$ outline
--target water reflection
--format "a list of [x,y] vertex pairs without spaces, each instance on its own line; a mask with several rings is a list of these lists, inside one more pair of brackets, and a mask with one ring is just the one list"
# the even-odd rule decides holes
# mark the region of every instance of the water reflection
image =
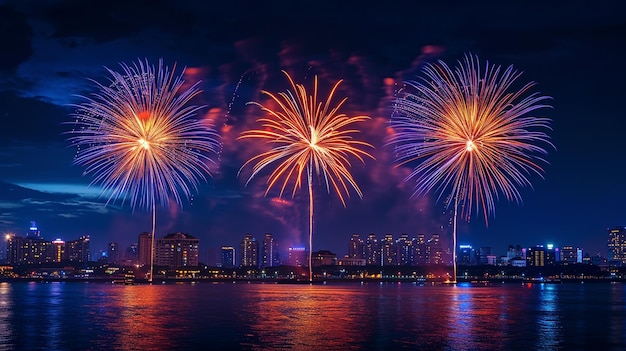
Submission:
[[538,303],[537,308],[538,312],[536,316],[537,318],[536,324],[538,329],[538,334],[536,348],[543,350],[550,350],[559,349],[560,343],[562,339],[561,330],[561,323],[560,319],[561,313],[558,303],[558,285],[548,284],[540,284],[539,287]]
[[13,328],[10,322],[12,316],[11,299],[12,287],[9,283],[3,282],[0,285],[0,339],[7,342],[0,342],[0,351],[8,350],[12,349],[8,341],[14,339]]
[[381,349],[451,350],[570,349],[623,350],[626,345],[626,288],[625,284],[543,285],[522,286],[509,284],[482,286],[474,284],[423,286],[408,284],[346,284],[312,285],[250,284],[145,285],[131,286],[105,284],[59,283],[0,283],[0,350],[103,349],[143,350],[166,349],[253,349],[336,350]]
[[263,284],[249,286],[248,292],[256,296],[255,300],[250,302],[241,310],[250,314],[244,317],[250,324],[250,332],[245,335],[245,340],[241,343],[242,347],[255,349],[272,348],[316,349],[322,345],[328,349],[359,349],[357,341],[362,337],[361,324],[361,313],[368,310],[364,300],[358,297],[362,292],[349,289],[329,289],[323,286],[307,285],[299,285],[288,287],[275,285]]

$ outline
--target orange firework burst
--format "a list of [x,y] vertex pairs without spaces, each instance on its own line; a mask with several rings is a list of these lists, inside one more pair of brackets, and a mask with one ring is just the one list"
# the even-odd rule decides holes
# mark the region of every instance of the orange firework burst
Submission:
[[265,91],[261,93],[268,95],[278,108],[275,110],[256,102],[252,102],[267,113],[267,117],[258,119],[263,128],[242,132],[240,139],[252,138],[265,140],[272,145],[271,149],[252,158],[243,165],[242,169],[249,164],[254,163],[252,172],[246,184],[250,182],[263,169],[273,164],[277,164],[267,180],[266,196],[274,186],[280,184],[279,198],[292,181],[293,185],[291,192],[292,198],[301,186],[306,171],[309,194],[310,219],[309,226],[309,268],[311,268],[310,259],[312,240],[313,195],[312,184],[313,173],[324,180],[327,191],[336,193],[345,207],[351,188],[362,198],[362,193],[349,171],[351,165],[349,158],[354,157],[364,163],[364,156],[374,158],[361,147],[373,147],[365,142],[353,139],[352,135],[359,131],[355,129],[347,129],[350,125],[367,120],[368,116],[349,117],[338,112],[347,99],[345,98],[333,106],[334,95],[341,81],[336,82],[325,101],[318,101],[318,80],[314,78],[313,95],[308,95],[305,86],[295,83],[288,73],[284,72],[291,85],[292,90],[275,94]]
[[450,195],[455,202],[454,235],[456,240],[456,226],[457,208],[460,201],[463,205],[462,215],[469,217],[473,208],[482,208],[485,219],[495,212],[495,202],[501,193],[510,201],[521,202],[519,187],[532,186],[527,176],[534,173],[542,177],[543,171],[541,163],[547,163],[543,157],[547,152],[543,145],[553,147],[546,132],[550,127],[550,120],[532,115],[536,110],[550,106],[543,103],[548,97],[536,93],[526,94],[536,83],[531,82],[516,90],[512,89],[514,82],[522,75],[511,66],[502,72],[501,67],[486,64],[483,71],[477,57],[467,56],[454,71],[442,62],[424,67],[425,78],[407,83],[415,92],[405,92],[396,102],[391,124],[395,132],[390,139],[390,144],[394,145],[400,165],[420,161],[406,179],[416,181],[414,196],[422,195],[435,189],[442,195]]

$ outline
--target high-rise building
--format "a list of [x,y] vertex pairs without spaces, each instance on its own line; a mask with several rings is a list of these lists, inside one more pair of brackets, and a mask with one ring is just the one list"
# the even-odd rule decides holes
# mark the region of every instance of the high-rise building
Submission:
[[242,267],[258,267],[259,259],[258,260],[259,249],[259,245],[256,239],[252,236],[253,235],[249,233],[244,236],[241,242],[240,246],[241,250],[241,258],[240,262]]
[[69,261],[87,263],[85,262],[91,261],[90,252],[90,239],[89,235],[85,235],[80,237],[76,240],[66,241],[66,254]]
[[427,264],[443,264],[443,251],[440,242],[439,238],[440,238],[439,234],[433,234],[430,239],[426,243],[426,258]]
[[120,262],[120,252],[119,246],[117,242],[110,242],[107,247],[107,260],[109,264],[116,264]]
[[459,247],[457,255],[457,263],[460,265],[473,265],[476,263],[475,256],[475,251],[472,247],[471,245],[459,245]]
[[288,265],[299,267],[308,267],[308,251],[303,247],[290,247],[288,250]]
[[380,241],[381,253],[381,265],[387,266],[388,265],[397,265],[396,258],[395,242],[394,242],[392,234],[386,234],[384,238]]
[[408,234],[401,234],[401,235],[395,244],[396,252],[395,256],[397,265],[412,265],[412,245],[411,247],[412,242],[408,238]]
[[608,254],[608,259],[611,264],[618,263],[622,265],[626,265],[626,227],[620,226],[608,230],[608,238],[607,242]]
[[350,240],[348,252],[348,257],[350,258],[354,258],[361,259],[365,258],[365,248],[363,240],[360,238],[359,234],[355,233],[356,234],[353,234]]
[[52,246],[51,247],[52,249],[51,262],[60,262],[66,259],[65,241],[64,241],[60,239],[56,239],[51,242]]
[[138,265],[143,266],[149,267],[151,263],[152,245],[152,236],[149,232],[144,232],[139,234],[138,241]]
[[425,234],[418,234],[417,238],[412,238],[412,265],[423,265],[427,263],[426,247]]
[[235,267],[235,259],[236,257],[235,252],[235,248],[231,246],[222,246],[221,249],[221,266],[225,268],[231,268]]
[[14,235],[12,235],[7,238],[7,264],[41,264],[53,262],[53,257],[52,242],[44,240],[40,237],[28,237],[26,238]]
[[560,254],[560,260],[561,264],[566,265],[577,263],[582,263],[582,251],[580,248],[576,248],[570,245],[566,245],[561,247]]
[[270,233],[266,233],[262,244],[261,257],[261,267],[264,268],[276,266],[280,265],[279,261],[278,244]]
[[381,265],[381,260],[380,245],[374,233],[368,235],[365,244],[365,258],[368,265]]
[[39,239],[43,238],[41,236],[40,230],[39,230],[35,221],[31,221],[28,233],[27,234],[26,238],[35,239]]
[[544,245],[537,245],[533,248],[528,248],[526,251],[526,266],[531,267],[540,267],[554,265],[555,263],[556,250],[554,248],[552,244],[548,244],[546,248]]
[[127,247],[126,252],[125,250],[124,260],[132,265],[133,265],[137,264],[138,260],[138,245],[137,243],[133,243]]
[[155,250],[155,265],[162,266],[166,266],[170,269],[178,269],[198,266],[198,254],[199,240],[193,236],[183,233],[178,232],[178,233],[169,234],[162,238],[156,241]]

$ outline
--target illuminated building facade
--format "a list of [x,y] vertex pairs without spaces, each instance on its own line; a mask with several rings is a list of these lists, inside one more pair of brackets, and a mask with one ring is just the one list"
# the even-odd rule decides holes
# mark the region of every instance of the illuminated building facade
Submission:
[[349,258],[364,259],[365,257],[365,248],[363,240],[360,238],[359,234],[354,233],[352,236],[349,243],[348,256]]
[[577,263],[582,263],[582,249],[574,247],[570,245],[566,245],[561,247],[560,254],[560,258],[561,264],[566,265]]
[[259,255],[259,246],[258,242],[253,236],[249,233],[244,236],[241,242],[240,246],[241,250],[241,256],[240,265],[243,267],[258,267],[259,261],[258,257]]
[[398,240],[396,240],[395,245],[396,252],[395,255],[395,265],[412,265],[412,243],[409,239],[407,234],[402,234]]
[[188,234],[178,232],[178,233],[169,234],[160,239],[157,239],[155,247],[155,264],[158,266],[166,266],[170,269],[178,269],[198,266],[199,240],[196,238]]
[[235,252],[235,248],[231,246],[222,246],[221,249],[221,266],[225,268],[231,268],[235,267],[235,259],[236,257]]
[[90,239],[89,235],[79,237],[77,240],[67,241],[66,244],[66,254],[69,261],[78,262],[87,262],[91,260],[90,255]]
[[312,259],[312,267],[325,266],[333,266],[337,265],[337,258],[335,254],[330,251],[326,250],[322,250],[313,252]]
[[381,250],[381,265],[385,266],[388,265],[396,265],[396,260],[395,243],[392,234],[386,234],[383,240],[382,239],[380,244]]
[[614,264],[626,265],[626,227],[620,226],[608,230],[608,238],[607,242],[608,254],[608,260]]
[[56,239],[51,242],[52,253],[51,260],[53,262],[60,262],[66,258],[65,253],[65,243],[64,241],[60,239]]
[[424,234],[418,234],[418,236],[412,239],[412,255],[413,253],[412,262],[413,265],[422,265],[427,263],[426,256],[426,243]]
[[288,250],[288,265],[299,267],[308,267],[308,253],[304,247],[290,247]]
[[266,233],[262,244],[261,257],[261,268],[273,267],[280,265],[279,253],[278,248],[278,244],[270,233]]
[[138,253],[138,257],[137,261],[140,266],[150,266],[151,262],[151,252],[152,238],[151,234],[147,232],[142,232],[144,233],[139,234],[137,248]]
[[475,251],[472,247],[471,245],[459,245],[459,247],[457,253],[457,263],[460,265],[474,265],[476,264],[475,255]]
[[376,234],[369,234],[366,240],[365,245],[365,258],[368,265],[381,265],[381,258],[380,245],[375,235]]
[[547,244],[546,246],[542,245],[537,245],[533,248],[528,248],[526,251],[526,267],[537,267],[550,266],[556,264],[556,255],[560,252],[554,248],[553,244]]
[[426,264],[443,264],[443,251],[440,242],[440,238],[439,234],[433,234],[430,239],[426,243]]
[[6,236],[6,260],[7,264],[20,265],[18,264],[40,265],[50,263],[56,263],[64,261],[79,262],[85,262],[89,261],[89,236],[82,236],[76,240],[66,242],[60,239],[50,241],[44,240],[34,222],[32,222],[26,237],[23,237],[11,234]]

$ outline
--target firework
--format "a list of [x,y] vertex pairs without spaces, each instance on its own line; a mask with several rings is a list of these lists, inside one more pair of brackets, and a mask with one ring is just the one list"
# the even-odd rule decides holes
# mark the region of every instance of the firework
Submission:
[[292,90],[275,94],[262,90],[277,107],[273,109],[257,102],[251,103],[260,107],[268,116],[257,120],[263,128],[243,132],[239,138],[244,139],[250,138],[266,140],[271,145],[271,149],[248,160],[241,169],[252,163],[252,173],[245,184],[247,184],[264,169],[271,165],[275,165],[267,181],[266,196],[274,186],[279,188],[279,198],[289,189],[292,198],[302,185],[305,175],[309,194],[309,278],[312,279],[311,262],[313,226],[313,197],[312,178],[314,174],[323,180],[327,191],[337,194],[344,206],[352,188],[361,198],[363,194],[350,173],[350,158],[355,158],[364,163],[364,157],[374,158],[361,148],[373,146],[365,142],[356,140],[352,136],[359,130],[349,129],[352,124],[369,120],[368,116],[358,116],[350,117],[338,112],[347,99],[345,98],[333,105],[334,95],[341,81],[334,85],[325,101],[318,101],[318,80],[315,76],[312,95],[308,95],[305,86],[295,83],[287,73],[283,72],[289,80]]
[[545,146],[553,147],[546,132],[550,129],[550,119],[534,116],[537,109],[551,107],[543,102],[550,97],[528,92],[536,83],[529,82],[516,91],[513,86],[522,73],[510,66],[504,70],[499,66],[485,64],[483,71],[477,57],[468,56],[453,70],[442,62],[426,65],[423,70],[424,76],[421,80],[408,82],[409,91],[405,91],[396,101],[391,123],[395,133],[388,142],[394,146],[399,164],[417,164],[405,180],[415,180],[414,196],[420,196],[434,190],[439,193],[439,199],[446,195],[455,202],[455,208],[453,236],[456,242],[456,221],[458,204],[463,203],[461,214],[468,219],[473,209],[482,210],[486,223],[495,210],[495,202],[501,194],[509,201],[521,202],[520,187],[532,186],[528,176],[532,174],[543,175],[542,163],[547,163],[543,156],[547,153]]
[[69,139],[78,148],[74,163],[85,166],[85,173],[93,176],[92,184],[99,184],[102,189],[102,195],[108,198],[107,203],[119,199],[123,202],[128,198],[133,209],[138,207],[152,210],[153,217],[152,237],[154,241],[155,210],[157,203],[165,207],[171,199],[182,206],[181,193],[188,199],[192,190],[196,190],[200,180],[207,180],[205,175],[210,175],[209,165],[212,161],[208,155],[215,152],[219,144],[217,135],[211,127],[193,118],[202,106],[189,105],[191,99],[200,93],[197,83],[188,88],[183,88],[184,81],[181,75],[175,75],[175,67],[171,70],[160,61],[157,69],[147,62],[139,61],[131,66],[121,63],[122,73],[106,69],[110,75],[110,84],[106,85],[93,81],[98,92],[83,98],[86,102],[74,106],[77,110],[73,113],[75,127]]

